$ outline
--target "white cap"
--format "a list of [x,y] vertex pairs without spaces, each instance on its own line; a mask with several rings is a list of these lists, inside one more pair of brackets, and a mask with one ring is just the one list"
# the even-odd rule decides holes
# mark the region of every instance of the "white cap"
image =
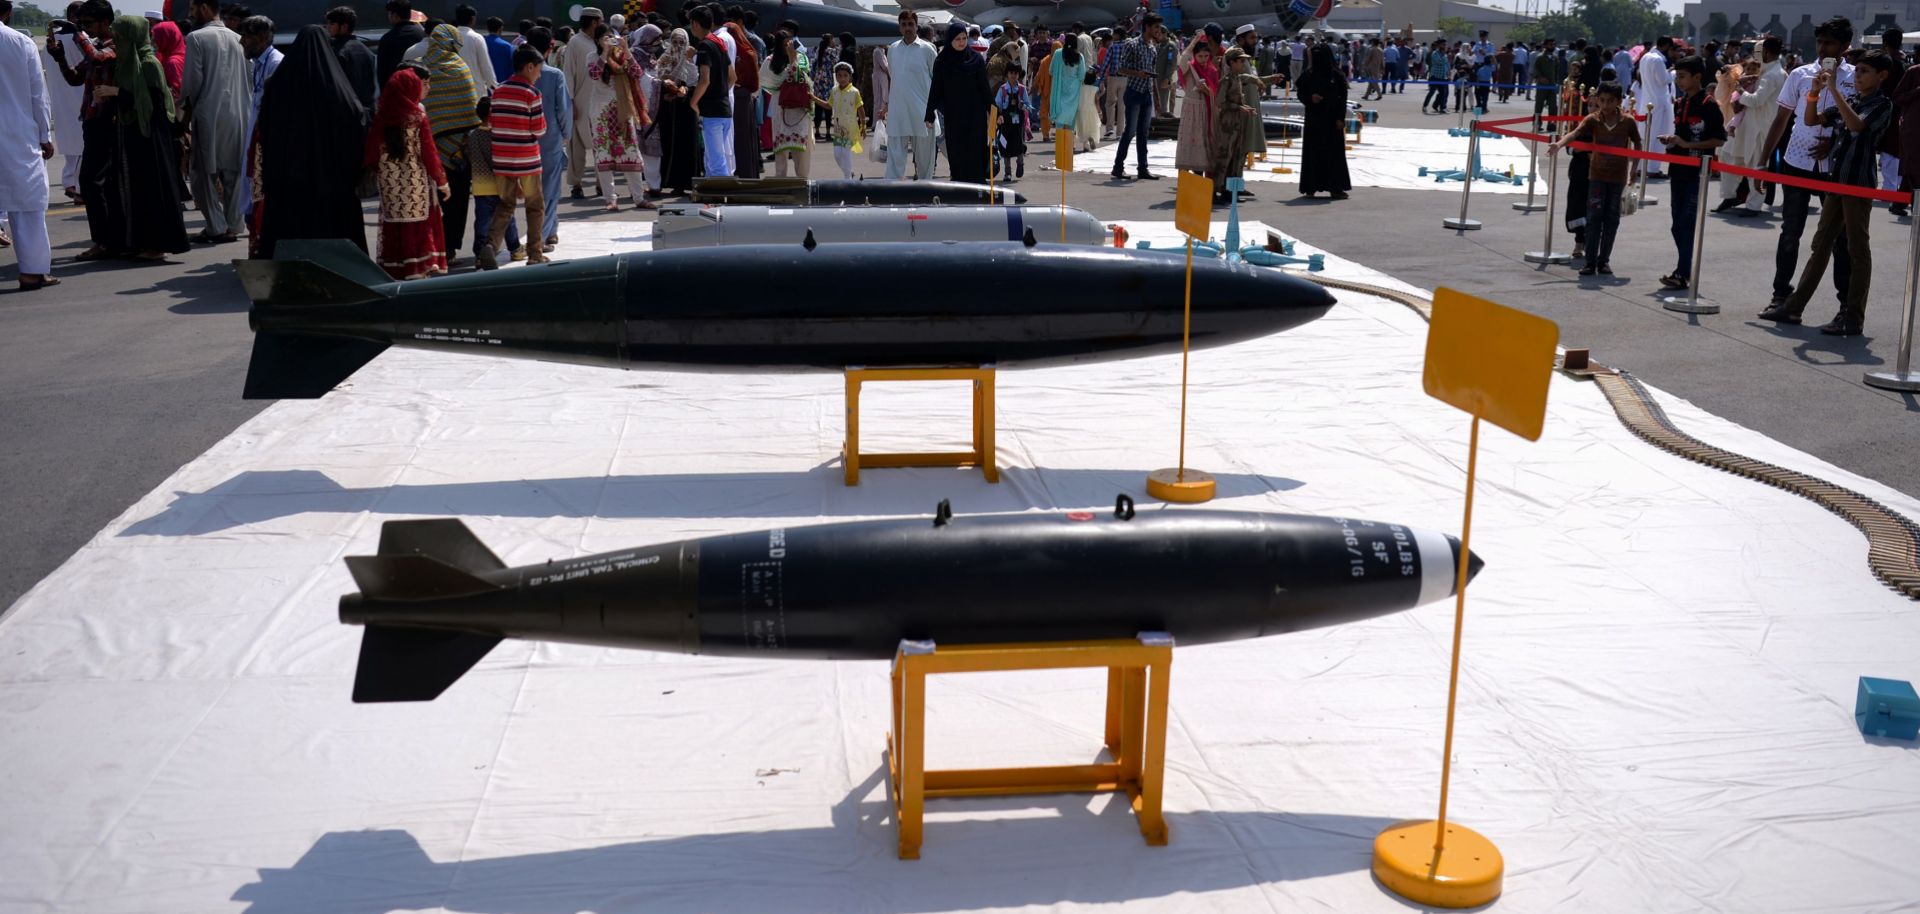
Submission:
[[623,14],[617,13],[608,18],[608,25],[613,28],[617,29],[625,27],[625,18]]
[[162,12],[153,10],[144,12],[143,17],[149,20],[159,21],[164,18]]
[[1237,36],[1242,34],[1253,33],[1257,31],[1255,26],[1251,23],[1247,23],[1240,26],[1236,29],[1234,34]]

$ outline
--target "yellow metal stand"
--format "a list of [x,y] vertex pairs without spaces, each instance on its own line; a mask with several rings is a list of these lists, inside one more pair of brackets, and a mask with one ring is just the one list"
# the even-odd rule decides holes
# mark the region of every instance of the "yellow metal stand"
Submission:
[[[843,452],[846,486],[858,485],[860,468],[978,466],[988,483],[997,483],[999,478],[995,458],[995,368],[989,364],[977,367],[886,369],[849,368],[845,370],[846,398],[846,440]],[[865,383],[907,381],[950,381],[954,380],[973,381],[972,451],[965,452],[925,453],[862,453],[859,448],[860,390]]]
[[[1164,633],[1144,633],[1136,640],[1108,640],[938,647],[929,642],[902,642],[893,664],[891,729],[886,747],[901,859],[918,859],[923,832],[924,802],[930,798],[1040,793],[1123,792],[1130,798],[1142,834],[1149,845],[1165,845],[1170,837],[1161,811],[1172,638]],[[942,673],[1107,667],[1108,683],[1105,717],[1105,744],[1114,761],[1096,764],[1000,769],[924,770],[926,677]]]

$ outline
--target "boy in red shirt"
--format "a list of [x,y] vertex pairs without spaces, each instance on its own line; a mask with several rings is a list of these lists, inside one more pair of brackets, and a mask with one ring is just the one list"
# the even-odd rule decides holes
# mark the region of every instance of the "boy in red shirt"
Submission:
[[[547,128],[540,94],[533,84],[541,72],[542,56],[529,46],[515,49],[512,61],[515,74],[493,91],[489,121],[492,137],[493,168],[500,202],[493,215],[487,237],[476,258],[481,269],[497,269],[497,255],[513,213],[516,200],[525,199],[526,226],[543,226],[545,205],[541,184],[541,160],[537,141]],[[529,264],[547,263],[538,233],[530,231],[526,246]]]

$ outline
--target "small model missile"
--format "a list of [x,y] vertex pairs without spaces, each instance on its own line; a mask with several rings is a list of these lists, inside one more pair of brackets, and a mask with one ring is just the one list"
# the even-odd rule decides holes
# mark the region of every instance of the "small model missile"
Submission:
[[1021,193],[987,185],[950,181],[836,180],[814,180],[781,177],[751,179],[717,177],[695,179],[691,199],[703,203],[809,206],[1021,204],[1027,202]]
[[1108,227],[1082,209],[1057,206],[906,206],[794,207],[673,203],[661,205],[653,223],[652,248],[661,250],[720,245],[792,243],[811,233],[820,244],[848,243],[1021,241],[1028,228],[1049,241],[1059,239],[1063,223],[1068,244],[1107,245],[1113,236]]
[[[758,245],[632,253],[397,283],[359,249],[339,240],[284,242],[273,260],[234,261],[253,306],[249,318],[256,336],[244,394],[247,398],[319,398],[390,345],[608,367],[752,371],[967,365],[1040,366],[1180,352],[1184,262],[1157,254],[1082,245],[1034,244],[1030,232],[1022,243]],[[1327,290],[1279,270],[1207,260],[1193,264],[1192,347],[1217,346],[1284,331],[1320,317],[1335,303]]]
[[[1355,621],[1417,606],[1453,595],[1461,545],[1452,537],[1397,525],[1335,518],[1243,512],[1165,510],[1136,514],[1124,495],[1113,512],[1024,513],[955,518],[944,501],[934,518],[876,520],[768,530],[656,545],[514,568],[505,567],[458,519],[394,521],[384,524],[378,554],[345,559],[360,590],[339,599],[341,622],[365,626],[353,695],[356,703],[434,699],[506,637],[741,658],[885,659],[903,639],[965,644],[1128,638],[1142,632],[1167,632],[1184,645],[1275,635]],[[1469,578],[1483,564],[1468,554]]]

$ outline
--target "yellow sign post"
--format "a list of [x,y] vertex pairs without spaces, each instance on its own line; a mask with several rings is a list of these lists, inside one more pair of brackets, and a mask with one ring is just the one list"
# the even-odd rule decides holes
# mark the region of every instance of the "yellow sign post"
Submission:
[[994,161],[996,146],[995,142],[1000,112],[996,109],[990,109],[986,138],[988,161],[988,184],[990,191],[988,198],[990,202],[996,198],[993,193],[995,168]]
[[1178,171],[1175,219],[1176,227],[1187,236],[1183,316],[1181,397],[1178,461],[1177,467],[1158,469],[1149,474],[1146,487],[1149,494],[1164,501],[1190,503],[1210,501],[1216,494],[1216,482],[1210,474],[1187,468],[1184,461],[1191,312],[1193,253],[1194,238],[1207,238],[1211,226],[1212,182],[1205,177],[1182,169]]
[[1375,840],[1372,864],[1374,874],[1389,890],[1416,903],[1451,908],[1475,907],[1491,902],[1501,894],[1505,863],[1498,849],[1486,836],[1447,820],[1456,700],[1462,638],[1479,430],[1483,419],[1531,441],[1542,433],[1558,333],[1551,321],[1443,287],[1435,292],[1423,383],[1426,393],[1472,415],[1459,560],[1456,564],[1456,602],[1443,747],[1439,807],[1436,819],[1400,822],[1386,829]]
[[1067,174],[1072,170],[1074,153],[1073,131],[1066,128],[1058,128],[1055,132],[1055,165],[1061,176],[1061,194],[1060,239],[1063,244],[1067,241],[1065,212],[1067,193]]

